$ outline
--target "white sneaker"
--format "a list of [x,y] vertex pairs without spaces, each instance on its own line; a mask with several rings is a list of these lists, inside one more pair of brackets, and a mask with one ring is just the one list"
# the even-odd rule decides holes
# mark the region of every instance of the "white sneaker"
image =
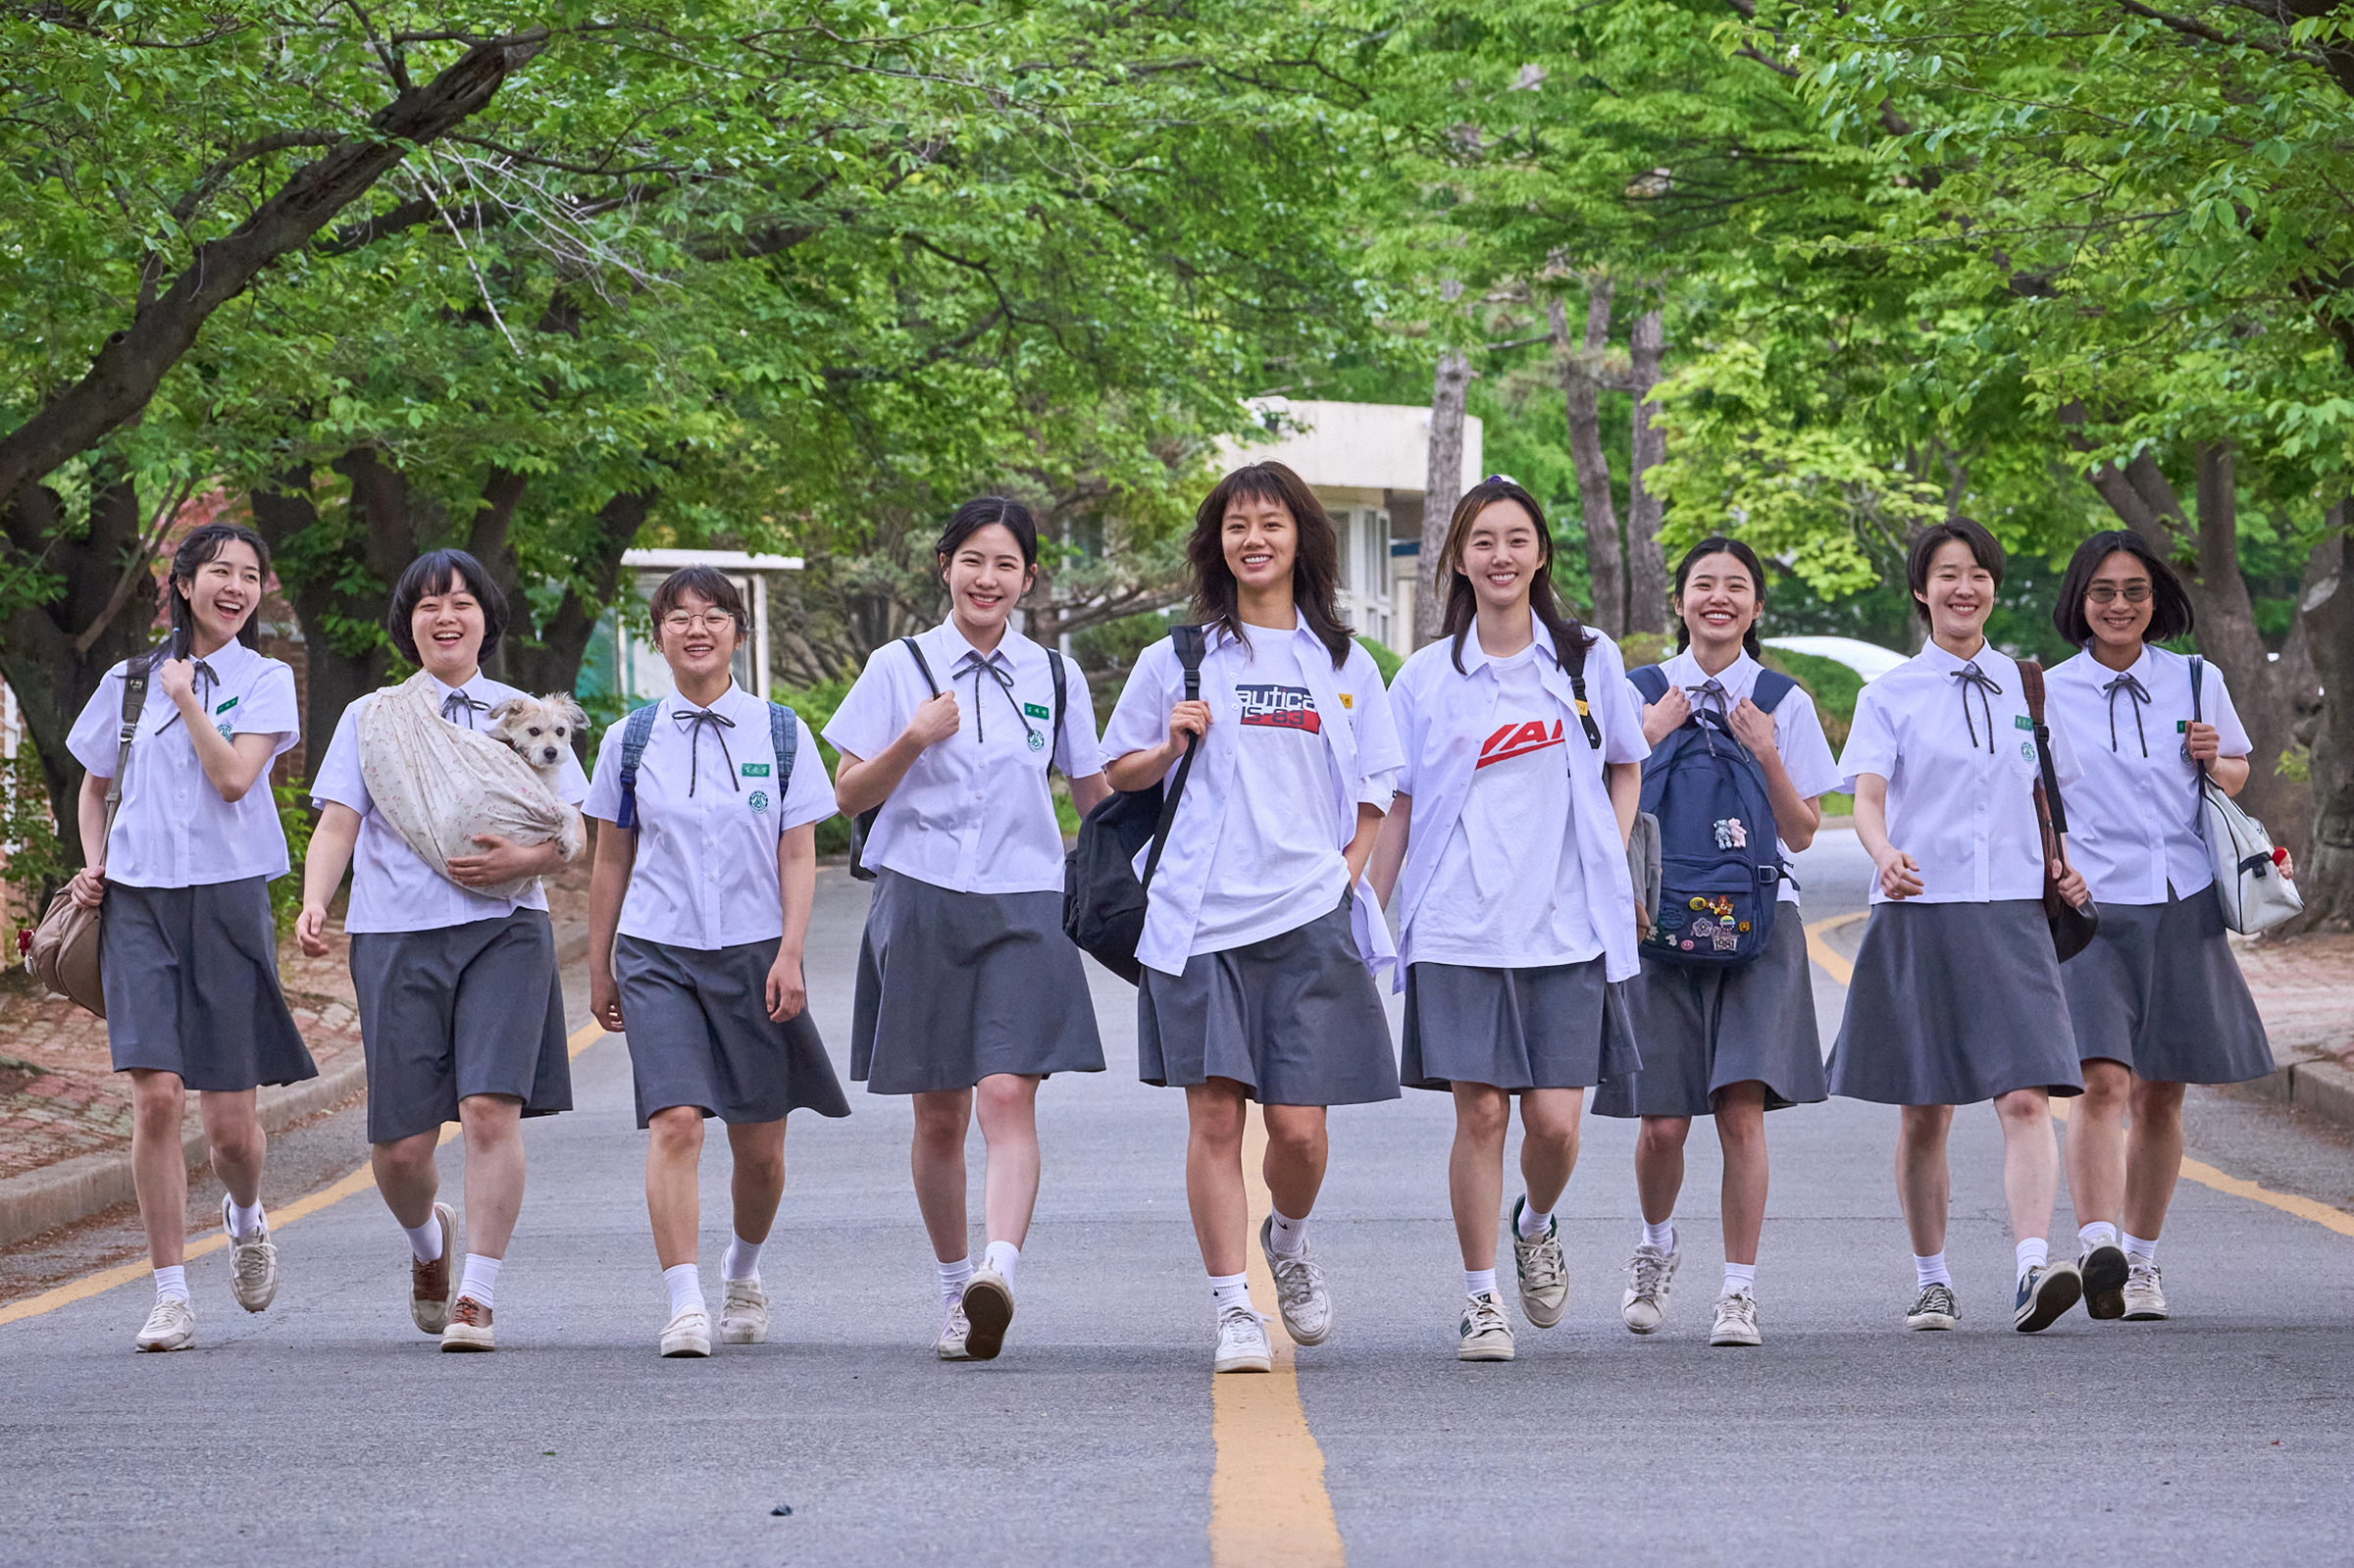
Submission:
[[1299,1344],[1310,1346],[1324,1342],[1332,1329],[1332,1306],[1320,1267],[1311,1260],[1305,1240],[1301,1252],[1285,1258],[1271,1250],[1272,1215],[1262,1223],[1259,1239],[1276,1288],[1280,1314],[1288,1335]]
[[1515,1198],[1510,1220],[1521,1310],[1532,1326],[1546,1329],[1557,1325],[1564,1313],[1566,1298],[1565,1259],[1558,1238],[1558,1220],[1549,1220],[1546,1231],[1534,1239],[1521,1237],[1519,1221],[1526,1199]]
[[938,1358],[945,1361],[962,1361],[971,1359],[968,1347],[970,1328],[960,1299],[946,1306],[943,1328],[935,1348]]
[[1496,1295],[1484,1292],[1468,1297],[1458,1327],[1458,1360],[1469,1362],[1500,1362],[1513,1359],[1514,1349],[1512,1334]]
[[191,1307],[187,1301],[175,1296],[158,1298],[144,1326],[134,1338],[134,1348],[139,1351],[171,1351],[184,1349],[192,1342],[194,1323]]
[[707,1308],[692,1307],[682,1311],[672,1318],[661,1335],[659,1344],[660,1354],[664,1357],[708,1357],[711,1352],[710,1323]]
[[998,1271],[984,1263],[966,1283],[961,1299],[962,1312],[967,1325],[966,1353],[971,1360],[991,1360],[998,1356],[1015,1308],[1009,1282]]
[[2151,1257],[2128,1255],[2128,1277],[2124,1290],[2124,1321],[2165,1321],[2170,1314],[2162,1287],[2159,1267]]
[[1628,1330],[1644,1336],[1656,1331],[1663,1321],[1673,1275],[1680,1262],[1680,1249],[1669,1253],[1646,1242],[1637,1245],[1627,1264],[1630,1282],[1622,1296],[1621,1318]]
[[1710,1340],[1711,1346],[1756,1346],[1762,1342],[1757,1321],[1757,1304],[1754,1295],[1742,1290],[1720,1295],[1715,1304],[1714,1320]]
[[1248,1304],[1221,1310],[1217,1324],[1217,1340],[1213,1369],[1215,1373],[1266,1373],[1271,1371],[1271,1348],[1264,1325],[1265,1320]]
[[724,1281],[720,1338],[722,1342],[749,1344],[765,1343],[769,1322],[768,1300],[758,1278]]
[[277,1254],[265,1220],[252,1237],[240,1240],[230,1227],[230,1198],[225,1191],[222,1201],[223,1224],[231,1254],[230,1290],[236,1302],[250,1313],[261,1313],[272,1303],[278,1284]]

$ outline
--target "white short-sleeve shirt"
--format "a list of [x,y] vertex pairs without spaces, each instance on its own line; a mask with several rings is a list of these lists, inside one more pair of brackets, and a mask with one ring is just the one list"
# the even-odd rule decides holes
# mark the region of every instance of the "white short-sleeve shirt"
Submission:
[[[777,845],[783,832],[834,816],[836,801],[813,736],[795,714],[796,754],[791,778],[780,782],[766,702],[733,685],[709,710],[698,710],[675,693],[661,698],[635,782],[637,812],[636,854],[617,928],[618,933],[668,945],[707,951],[781,937],[783,926]],[[609,825],[619,818],[626,719],[604,732],[584,811]]]
[[[1803,800],[1839,789],[1843,780],[1810,694],[1801,686],[1794,686],[1772,710],[1775,747],[1794,789]],[[1727,714],[1743,700],[1752,700],[1763,666],[1743,650],[1730,665],[1711,678],[1687,647],[1660,666],[1671,684],[1684,687],[1696,709],[1703,705],[1705,685],[1713,678],[1723,691],[1722,707]],[[1797,886],[1786,879],[1777,883],[1779,900],[1795,904],[1801,900]],[[1794,852],[1777,837],[1777,847],[1785,865],[1794,862]],[[1716,702],[1712,694],[1706,702],[1713,709]]]
[[[147,887],[182,887],[283,875],[289,868],[288,851],[268,779],[268,767],[236,803],[226,801],[205,773],[176,703],[164,693],[151,673],[129,756],[117,817],[104,859],[109,882]],[[272,736],[272,761],[299,740],[300,723],[292,670],[234,640],[204,659],[195,675],[194,694],[222,736],[258,733]],[[111,780],[117,766],[126,663],[109,670],[69,733],[68,749],[93,776]]]
[[[2064,794],[2071,856],[2097,903],[2153,904],[2198,892],[2214,881],[2207,849],[2197,825],[2197,769],[2187,756],[2185,732],[2193,711],[2188,657],[2149,645],[2124,674],[2110,670],[2085,651],[2051,670],[2047,686],[2055,720],[2074,737],[2085,775]],[[2222,756],[2243,757],[2253,749],[2219,671],[2210,663],[2203,668],[2198,704],[2202,721],[2217,728]]]
[[[522,897],[511,899],[488,897],[451,882],[441,869],[427,864],[376,811],[362,775],[356,731],[359,715],[380,693],[368,693],[345,708],[310,789],[315,804],[339,803],[360,814],[361,824],[353,860],[353,884],[344,925],[349,935],[426,931],[507,917],[519,909],[546,910],[548,902],[537,880]],[[483,728],[486,712],[504,699],[531,695],[479,673],[460,688],[435,683],[435,701],[451,723],[463,717],[471,728]],[[568,751],[560,767],[554,792],[564,803],[578,805],[585,799],[588,784],[576,758]]]
[[[1065,660],[1062,721],[1055,727],[1053,672],[1047,649],[1009,629],[986,657],[971,645],[950,620],[915,637],[935,682],[957,696],[959,729],[919,755],[878,811],[862,850],[862,862],[958,892],[1003,893],[1062,890],[1064,846],[1048,778],[1049,764],[1074,781],[1102,772],[1090,692],[1082,673]],[[933,690],[905,645],[896,639],[877,649],[826,728],[825,738],[839,750],[870,761],[895,741]]]
[[[1924,889],[1911,900],[1925,903],[2038,899],[2043,894],[2044,863],[2031,791],[2039,777],[2038,758],[2017,663],[1987,644],[1970,661],[1961,659],[1931,641],[1915,657],[1863,687],[1841,767],[1843,787],[1852,791],[1861,775],[1885,778],[1888,840],[1917,861]],[[2055,771],[2064,792],[2080,775],[2067,726],[2047,710]],[[1887,901],[1874,878],[1869,901]],[[1962,679],[1970,667],[1990,684]]]

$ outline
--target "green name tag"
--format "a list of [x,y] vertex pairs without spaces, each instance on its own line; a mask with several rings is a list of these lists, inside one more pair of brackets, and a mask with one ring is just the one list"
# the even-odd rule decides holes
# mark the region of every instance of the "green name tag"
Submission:
[[2031,730],[2033,726],[2031,718],[2025,715],[2015,715],[2015,727],[2021,731]]
[[1045,720],[1051,720],[1051,715],[1049,709],[1043,705],[1025,703],[1022,708],[1027,717]]
[[218,706],[217,713],[225,713],[237,705],[239,698],[232,696]]
[[2178,720],[2176,726],[2177,733],[2186,733],[2188,721]]
[[765,778],[771,775],[771,767],[767,764],[748,763],[742,766],[742,776],[748,778]]

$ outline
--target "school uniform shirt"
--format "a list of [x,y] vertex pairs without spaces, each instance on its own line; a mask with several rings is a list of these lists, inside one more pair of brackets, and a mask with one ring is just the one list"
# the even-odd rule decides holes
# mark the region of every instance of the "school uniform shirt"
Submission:
[[[1842,778],[1813,700],[1803,686],[1793,686],[1771,712],[1775,746],[1792,785],[1803,800],[1840,789]],[[1662,670],[1671,684],[1683,687],[1696,712],[1706,706],[1713,714],[1719,706],[1715,694],[1706,690],[1712,679],[1721,690],[1721,710],[1727,716],[1744,700],[1752,700],[1763,666],[1744,650],[1714,678],[1706,674],[1688,647],[1663,663]],[[1777,896],[1782,902],[1799,903],[1801,894],[1786,878],[1777,884]],[[1795,853],[1777,837],[1777,848],[1785,865],[1794,863]],[[1639,689],[1635,701],[1643,702]]]
[[[234,804],[224,799],[205,773],[178,705],[165,693],[151,669],[105,860],[108,881],[142,887],[183,887],[284,875],[289,869],[288,852],[265,768],[251,788]],[[272,762],[299,739],[300,724],[295,684],[290,667],[234,640],[198,663],[193,691],[213,727],[226,738],[253,733],[272,736]],[[127,661],[109,670],[69,733],[68,749],[94,777],[112,779],[117,765]]]
[[[1887,780],[1886,808],[1889,842],[1914,857],[1924,888],[1909,902],[1931,903],[2040,899],[2045,867],[2032,794],[2040,767],[2017,663],[1987,643],[1970,660],[1961,659],[1931,641],[1915,657],[1863,687],[1841,766],[1843,789],[1853,791],[1861,775],[1875,774]],[[2080,775],[2067,727],[2047,708],[2056,776],[2065,793]],[[1888,901],[1873,878],[1870,903]]]
[[[1151,888],[1138,961],[1166,975],[1181,975],[1189,956],[1234,948],[1301,928],[1336,908],[1349,887],[1344,849],[1356,835],[1358,804],[1388,810],[1402,759],[1388,695],[1372,658],[1353,640],[1339,670],[1314,632],[1297,621],[1290,631],[1248,627],[1248,641],[1221,630],[1210,631],[1201,672],[1201,696],[1212,712]],[[1115,757],[1165,743],[1170,712],[1184,697],[1183,671],[1169,639],[1146,648],[1131,673],[1102,739],[1104,755]],[[1367,884],[1360,879],[1351,920],[1360,955],[1375,974],[1396,952]],[[1135,862],[1140,877],[1149,845]]]
[[[2136,662],[2123,674],[2109,670],[2087,650],[2052,669],[2046,683],[2055,724],[2065,724],[2077,745],[2084,775],[2073,790],[2063,790],[2072,862],[2081,872],[2097,904],[2164,904],[2170,892],[2184,898],[2212,885],[2212,865],[2197,824],[2197,769],[2187,756],[2185,732],[2193,711],[2188,657],[2146,644]],[[2244,757],[2253,749],[2219,672],[2209,663],[2202,672],[2199,706],[2203,721],[2218,730],[2221,756]]]
[[[361,825],[353,857],[352,889],[343,928],[349,934],[419,932],[504,918],[521,909],[546,910],[544,890],[536,880],[524,895],[513,900],[486,896],[451,882],[442,869],[427,864],[376,811],[362,775],[357,734],[358,717],[379,693],[368,693],[345,707],[310,790],[314,804],[340,803],[360,815]],[[453,688],[435,680],[434,699],[446,721],[484,730],[486,713],[504,699],[531,695],[479,673],[462,686]],[[587,796],[588,781],[573,753],[566,751],[553,785],[558,800],[578,806]]]
[[1638,974],[1631,881],[1603,765],[1639,762],[1648,755],[1638,707],[1615,643],[1597,632],[1586,653],[1583,679],[1603,745],[1596,749],[1583,731],[1568,675],[1559,667],[1550,631],[1539,621],[1531,647],[1500,660],[1484,652],[1475,632],[1463,637],[1458,675],[1452,637],[1425,646],[1407,659],[1391,692],[1405,758],[1397,788],[1411,799],[1408,844],[1397,890],[1401,957],[1399,989],[1406,966],[1422,961],[1489,968],[1537,968],[1605,959],[1605,980],[1616,983]]
[[[780,783],[766,702],[734,685],[708,709],[699,709],[674,692],[662,698],[636,776],[636,854],[617,928],[619,934],[672,946],[707,951],[780,937],[784,932],[777,845],[783,832],[835,815],[835,799],[812,734],[795,714],[796,757],[791,778]],[[606,729],[583,811],[608,825],[620,819],[625,720]]]
[[[949,890],[972,893],[1061,892],[1065,850],[1047,774],[1051,765],[1068,779],[1087,779],[1102,771],[1088,684],[1076,666],[1066,661],[1063,722],[1055,724],[1053,676],[1047,649],[1008,628],[996,649],[985,655],[971,645],[951,620],[915,637],[935,682],[957,696],[958,731],[922,752],[876,813],[862,851],[861,861]],[[896,640],[877,649],[823,733],[834,748],[870,761],[896,741],[922,703],[935,694],[907,648]]]

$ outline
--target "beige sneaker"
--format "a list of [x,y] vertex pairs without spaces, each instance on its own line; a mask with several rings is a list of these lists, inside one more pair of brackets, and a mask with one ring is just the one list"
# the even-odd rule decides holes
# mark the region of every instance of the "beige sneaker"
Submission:
[[1468,1362],[1502,1362],[1513,1359],[1514,1349],[1512,1334],[1496,1295],[1484,1292],[1468,1297],[1458,1327],[1458,1360]]
[[2160,1269],[2152,1257],[2128,1255],[2128,1276],[2123,1291],[2124,1319],[2127,1321],[2160,1321],[2168,1319],[2170,1314],[2162,1287]]
[[158,1298],[144,1326],[133,1339],[136,1351],[171,1351],[188,1348],[193,1339],[193,1317],[191,1307],[186,1300],[175,1296]]
[[1558,1220],[1550,1220],[1545,1233],[1534,1239],[1523,1239],[1518,1224],[1525,1202],[1525,1197],[1515,1199],[1510,1219],[1520,1305],[1524,1316],[1533,1327],[1548,1328],[1558,1325],[1565,1310],[1566,1290],[1565,1259],[1558,1238]]
[[963,1361],[972,1359],[968,1347],[970,1328],[960,1300],[947,1306],[944,1316],[944,1323],[936,1347],[938,1358],[944,1361]]
[[449,1308],[447,1324],[441,1335],[441,1349],[446,1352],[459,1351],[492,1351],[495,1347],[491,1308],[462,1293]]
[[1757,1303],[1753,1295],[1742,1290],[1720,1295],[1715,1304],[1714,1318],[1710,1340],[1711,1346],[1758,1346],[1762,1341],[1757,1320]]
[[1332,1304],[1319,1265],[1312,1261],[1305,1243],[1296,1256],[1280,1256],[1271,1249],[1272,1215],[1263,1221],[1258,1238],[1276,1288],[1279,1311],[1288,1336],[1301,1346],[1320,1345],[1330,1335],[1332,1327]]
[[733,1344],[765,1343],[769,1323],[769,1303],[759,1280],[753,1279],[724,1281],[720,1341]]
[[1640,1335],[1653,1334],[1662,1324],[1673,1275],[1680,1261],[1680,1250],[1668,1253],[1647,1242],[1638,1244],[1628,1262],[1629,1284],[1622,1295],[1621,1320],[1630,1331]]
[[659,1351],[664,1358],[689,1357],[708,1357],[711,1353],[710,1322],[707,1310],[701,1307],[692,1307],[679,1313],[671,1319],[660,1337]]
[[230,1290],[236,1302],[250,1313],[261,1313],[272,1303],[278,1285],[277,1252],[269,1235],[266,1219],[251,1238],[239,1239],[229,1227],[230,1196],[225,1192],[222,1201],[223,1228],[228,1237],[231,1259]]
[[967,1357],[974,1360],[993,1360],[998,1355],[1015,1309],[1011,1287],[1001,1274],[986,1264],[979,1267],[964,1287],[960,1304],[968,1326],[966,1344]]
[[412,1254],[411,1311],[414,1324],[425,1334],[440,1336],[449,1321],[450,1270],[457,1242],[456,1214],[448,1203],[436,1202],[433,1212],[440,1228],[441,1253],[433,1263],[417,1262]]
[[1223,1310],[1219,1315],[1213,1365],[1214,1374],[1271,1372],[1271,1349],[1263,1318],[1248,1304]]

